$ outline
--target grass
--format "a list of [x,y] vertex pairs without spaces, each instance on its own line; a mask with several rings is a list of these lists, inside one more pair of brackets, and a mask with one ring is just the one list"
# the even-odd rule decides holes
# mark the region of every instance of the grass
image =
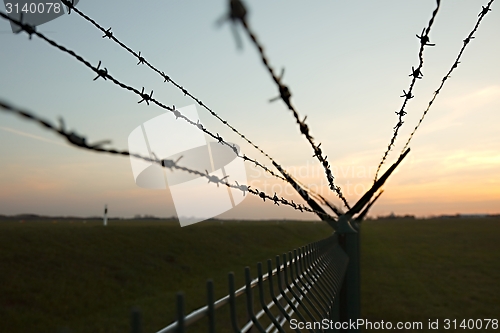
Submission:
[[444,331],[443,326],[445,319],[455,319],[459,322],[470,319],[500,318],[500,219],[496,218],[474,219],[451,219],[404,221],[393,220],[364,222],[362,232],[362,316],[372,321],[422,321],[425,329],[429,320],[439,320],[440,331]]
[[227,272],[235,271],[237,288],[244,284],[243,270],[248,264],[254,273],[256,264],[283,252],[326,237],[331,234],[331,229],[323,223],[281,222],[224,223],[210,222],[182,228],[173,222],[143,221],[112,222],[106,227],[97,221],[87,223],[59,220],[56,224],[52,221],[0,222],[0,321],[9,333],[36,331],[41,332],[59,332],[66,327],[73,333],[106,332],[130,332],[129,314],[132,307],[139,307],[142,313],[143,332],[155,332],[170,323],[175,317],[175,293],[182,289],[186,296],[186,307],[188,311],[203,305],[206,299],[206,278],[214,278],[216,298],[227,295]]
[[[179,289],[185,292],[188,311],[205,304],[205,279],[214,278],[216,297],[227,295],[227,272],[235,271],[237,287],[243,285],[243,268],[250,264],[253,273],[257,262],[331,234],[331,229],[323,223],[286,222],[223,223],[211,222],[180,228],[175,222],[155,221],[112,221],[106,229],[96,220],[87,222],[66,220],[25,221],[0,221],[0,319],[3,331],[11,333],[31,331],[61,333],[61,328],[68,327],[71,333],[130,332],[129,316],[131,307],[141,308],[144,333],[155,332],[174,320],[175,294]],[[500,318],[500,219],[485,218],[481,219],[418,220],[414,221],[388,220],[363,222],[361,237],[362,267],[362,317],[372,321],[420,321],[427,325],[428,320],[439,320],[443,332],[443,319],[469,319]]]

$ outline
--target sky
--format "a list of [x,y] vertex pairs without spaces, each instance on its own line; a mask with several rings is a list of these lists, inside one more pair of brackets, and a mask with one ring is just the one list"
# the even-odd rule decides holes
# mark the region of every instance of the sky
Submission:
[[[306,116],[311,133],[328,157],[337,184],[352,205],[371,186],[376,168],[390,140],[402,102],[402,90],[409,90],[411,67],[418,65],[419,34],[427,24],[436,3],[429,0],[337,1],[255,0],[247,2],[250,24],[264,46],[273,67],[278,71],[285,68],[283,81],[292,91],[292,100],[302,118]],[[81,0],[77,7],[105,27],[111,27],[115,36],[200,99],[304,183],[340,206],[341,202],[328,188],[325,176],[306,139],[301,135],[292,115],[281,101],[268,103],[279,92],[261,62],[255,48],[239,27],[244,48],[238,49],[229,25],[216,26],[216,21],[227,12],[227,1],[109,1]],[[447,82],[410,145],[412,151],[383,187],[385,191],[369,215],[410,214],[423,217],[440,214],[500,213],[500,42],[500,7],[495,2],[464,54],[460,65]],[[84,216],[101,215],[106,203],[111,216],[131,217],[137,215],[174,216],[176,212],[170,189],[154,190],[137,187],[129,158],[98,154],[71,147],[53,134],[16,116],[0,112],[0,214],[31,214]],[[25,33],[11,34],[9,23],[2,19],[0,25],[0,98],[54,122],[63,117],[67,127],[86,136],[89,142],[111,139],[113,147],[127,149],[128,136],[136,127],[165,112],[159,107],[138,102],[137,96],[103,80],[93,81],[95,74],[73,58],[34,36],[31,41]],[[181,109],[194,102],[136,60],[77,14],[72,13],[39,26],[37,30],[96,65],[100,61],[114,77],[138,89],[154,90],[154,98]],[[437,46],[425,48],[423,78],[416,83],[396,145],[383,170],[396,160],[408,137],[475,24],[483,2],[443,1],[430,35],[430,41]],[[260,219],[318,219],[312,214],[301,213],[249,195],[241,204],[219,216],[223,218]],[[252,165],[246,164],[248,186],[300,202],[300,198],[283,182],[267,177]],[[243,153],[269,166],[271,162],[198,106],[199,119],[209,130],[240,146]]]

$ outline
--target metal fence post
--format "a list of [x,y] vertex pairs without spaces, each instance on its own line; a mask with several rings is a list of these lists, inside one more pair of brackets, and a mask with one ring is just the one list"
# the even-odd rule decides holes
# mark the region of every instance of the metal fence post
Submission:
[[[360,264],[359,241],[359,233],[352,227],[349,216],[341,215],[339,218],[338,236],[340,245],[349,257],[349,261],[340,294],[339,304],[340,308],[340,322],[346,322],[350,323],[355,322],[361,317],[360,304],[361,297],[360,292]],[[347,332],[360,332],[360,329],[348,329]]]
[[[340,301],[339,297],[340,293],[339,291],[335,296],[335,299],[333,303],[331,308],[331,312],[329,317],[330,323],[335,323],[340,322]],[[330,326],[330,328],[324,332],[331,333],[335,333],[340,331],[333,326]]]
[[142,332],[141,315],[139,309],[135,308],[131,310],[131,332],[134,333],[140,333]]

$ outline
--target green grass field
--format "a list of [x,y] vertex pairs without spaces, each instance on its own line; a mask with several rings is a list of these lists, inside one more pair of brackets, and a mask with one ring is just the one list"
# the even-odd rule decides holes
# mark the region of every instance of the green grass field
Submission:
[[[289,222],[279,224],[275,222],[229,223],[207,222],[184,228],[173,222],[149,221],[111,221],[109,227],[103,227],[99,221],[34,221],[0,221],[0,318],[2,330],[10,333],[34,331],[55,333],[66,327],[73,333],[106,332],[130,332],[129,314],[132,307],[141,308],[144,333],[155,332],[174,320],[175,294],[179,289],[185,292],[188,311],[205,304],[205,279],[213,277],[217,298],[227,294],[227,273],[235,270],[237,287],[243,285],[243,268],[249,264],[255,273],[255,264],[282,252],[331,235],[331,229],[323,223]],[[362,229],[362,317],[374,321],[421,321],[426,324],[429,319],[463,319],[500,318],[500,219],[462,219],[405,221],[393,220],[364,222]]]
[[229,271],[235,271],[237,287],[244,285],[243,268],[248,265],[255,271],[256,264],[283,252],[330,235],[332,230],[322,223],[286,222],[225,223],[206,222],[183,228],[175,222],[141,221],[111,221],[107,227],[102,227],[102,222],[74,223],[67,221],[28,221],[24,223],[15,222],[0,222],[0,321],[9,333],[34,331],[39,332],[59,332],[66,327],[73,333],[106,332],[130,332],[129,312],[133,306],[141,309],[143,320],[143,332],[155,332],[173,321],[175,313],[175,293],[180,290],[185,292],[187,311],[199,307],[206,301],[206,279],[214,278],[216,297],[227,295],[227,275]]
[[400,321],[421,321],[427,325],[429,319],[439,319],[442,328],[443,320],[447,318],[453,320],[495,318],[500,320],[500,218],[477,218],[473,219],[452,219],[401,221],[393,220],[364,222],[362,233],[362,316],[371,320]]

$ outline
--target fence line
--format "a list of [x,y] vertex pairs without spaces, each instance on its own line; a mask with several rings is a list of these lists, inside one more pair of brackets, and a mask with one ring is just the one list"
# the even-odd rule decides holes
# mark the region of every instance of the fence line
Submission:
[[400,110],[395,112],[398,116],[398,121],[394,129],[394,133],[384,154],[377,168],[374,179],[374,183],[377,180],[379,172],[394,144],[399,133],[399,129],[403,126],[403,117],[408,113],[404,110],[407,104],[414,96],[412,92],[417,79],[421,79],[423,77],[422,70],[424,62],[423,55],[425,45],[426,46],[435,46],[435,44],[430,44],[429,34],[438,12],[440,8],[441,0],[436,0],[437,4],[435,9],[432,14],[427,27],[423,29],[421,35],[415,35],[420,41],[420,46],[418,55],[419,63],[415,69],[412,65],[412,72],[410,75],[412,78],[408,91],[403,90],[403,96],[404,100]]
[[[247,332],[253,327],[257,327],[260,332],[284,332],[284,323],[290,320],[295,314],[305,320],[305,314],[312,316],[306,305],[312,308],[321,316],[327,318],[335,316],[333,303],[337,302],[343,277],[347,268],[348,257],[337,242],[337,234],[320,241],[309,244],[284,255],[282,264],[280,256],[276,256],[276,264],[274,269],[271,258],[267,262],[268,273],[263,274],[262,262],[257,264],[257,278],[251,279],[250,274],[250,267],[245,267],[245,285],[237,290],[234,287],[234,274],[229,272],[228,279],[229,294],[215,301],[213,297],[213,283],[210,279],[207,283],[207,294],[208,304],[185,315],[183,307],[185,297],[181,294],[177,294],[177,320],[156,333],[184,332],[186,328],[208,317],[209,332],[215,332],[215,311],[227,305],[230,307],[230,318],[233,328],[236,332]],[[249,318],[241,328],[237,325],[238,315],[236,307],[236,300],[244,295],[246,300],[246,313]],[[259,295],[258,312],[254,312],[254,301],[253,296],[254,288]],[[272,322],[264,329],[261,323],[266,321]],[[272,301],[266,303],[263,297],[267,295]],[[266,281],[270,290],[264,291],[264,285]],[[272,313],[270,309],[280,313],[276,316]],[[274,288],[277,283],[278,289]]]
[[[234,275],[229,273],[229,295],[222,300],[229,298],[231,310],[231,324],[234,332],[245,332],[252,327],[257,327],[260,332],[270,332],[274,326],[276,332],[281,332],[285,322],[291,322],[293,314],[302,322],[311,321],[317,322],[312,312],[316,313],[323,319],[329,319],[330,323],[341,324],[351,320],[355,321],[360,318],[360,284],[359,233],[360,223],[368,210],[380,196],[382,191],[372,200],[371,199],[409,152],[408,149],[384,174],[364,196],[346,213],[339,216],[337,230],[334,235],[320,242],[324,246],[336,251],[337,255],[323,256],[330,258],[317,264],[310,264],[310,258],[307,254],[311,247],[306,247],[288,254],[288,261],[285,253],[282,266],[279,255],[276,259],[276,274],[273,274],[272,262],[268,259],[268,276],[273,303],[266,304],[261,297],[265,293],[259,282],[259,297],[262,308],[256,315],[253,311],[253,299],[252,290],[255,282],[250,279],[249,269],[246,267],[246,286],[236,291],[234,287]],[[177,300],[178,308],[178,317],[176,321],[157,333],[178,332],[183,332],[188,322],[187,318],[198,321],[208,312],[209,320],[209,332],[215,332],[214,305],[209,305],[185,317],[183,309],[183,296],[179,295]],[[248,320],[241,330],[237,322],[236,299],[244,291],[246,295]],[[286,302],[284,307],[278,302],[282,299],[275,296],[272,279],[273,275],[277,276],[279,293]],[[266,313],[272,322],[265,330],[259,321]],[[274,304],[280,309],[281,314],[275,317],[269,313],[269,307]],[[258,281],[265,281],[262,276],[262,265],[258,264]],[[357,219],[351,221],[352,216],[359,213]],[[321,326],[316,332],[322,332]],[[353,332],[359,332],[359,329],[354,329]],[[284,273],[279,276],[282,268]],[[305,260],[306,266],[301,265]],[[302,332],[298,328],[295,332]],[[209,288],[208,294],[212,293]],[[316,253],[314,260],[318,257]]]
[[409,145],[415,133],[418,129],[423,121],[430,108],[434,102],[437,96],[440,92],[448,78],[450,78],[451,73],[457,68],[460,62],[461,57],[465,49],[472,39],[475,39],[474,34],[477,30],[481,22],[487,13],[491,10],[491,6],[494,0],[490,0],[486,6],[482,6],[482,9],[478,16],[478,19],[473,29],[469,34],[463,41],[463,45],[455,61],[452,66],[448,72],[443,78],[440,85],[429,102],[427,107],[424,111],[422,115],[414,129],[410,135],[402,151],[403,152]]

